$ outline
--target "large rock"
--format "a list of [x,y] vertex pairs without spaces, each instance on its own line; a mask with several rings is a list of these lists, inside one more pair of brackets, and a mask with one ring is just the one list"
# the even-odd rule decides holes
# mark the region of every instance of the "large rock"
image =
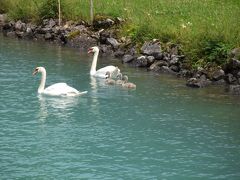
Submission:
[[7,37],[13,37],[11,38],[16,37],[16,33],[13,31],[8,31],[6,34]]
[[176,73],[167,66],[161,66],[159,70],[157,71],[165,73],[176,74]]
[[229,88],[229,92],[234,95],[240,95],[240,85],[230,85]]
[[97,46],[98,44],[97,40],[94,38],[92,38],[85,34],[81,34],[81,35],[71,39],[68,39],[66,45],[72,47],[80,48],[82,51],[86,51],[87,48],[88,50],[88,48],[93,46]]
[[26,24],[22,22],[20,20],[16,22],[14,27],[16,31],[26,31],[27,26],[26,25]]
[[168,67],[168,63],[166,61],[160,60],[161,61],[156,61],[148,68],[151,70],[157,72],[155,71],[159,71],[162,66],[164,66]]
[[58,37],[58,41],[62,44],[67,44],[68,40],[67,36],[62,33],[62,35],[61,33]]
[[237,74],[237,77],[240,78],[240,70]]
[[233,74],[229,73],[226,75],[226,79],[229,84],[233,84],[237,83],[237,79]]
[[193,76],[193,72],[190,70],[182,68],[182,70],[181,68],[178,74],[181,78],[182,77],[189,78]]
[[[56,27],[52,28],[52,32],[57,36],[57,35],[66,34],[66,36],[70,33],[67,32],[62,28],[58,26],[54,26]],[[76,29],[75,28],[73,32],[78,32],[79,34],[80,31]]]
[[194,78],[196,77],[188,79],[186,85],[190,87],[197,88],[202,88],[207,86],[211,84],[211,81],[208,79],[207,79],[205,75],[201,75],[203,76],[200,76],[200,78]]
[[240,70],[240,61],[234,58],[233,58],[231,59],[230,59],[228,63],[224,65],[223,69],[227,75],[227,73],[229,73],[233,74],[235,77],[236,75]]
[[127,49],[125,53],[126,54],[128,54],[134,56],[137,54],[137,50],[135,49],[138,49],[134,46],[132,47]]
[[146,57],[147,56],[141,56],[137,58],[136,61],[136,66],[139,67],[147,67],[148,63],[147,61],[148,61]]
[[51,33],[47,32],[44,36],[45,40],[53,40],[54,38],[54,37]]
[[160,42],[156,41],[152,41],[150,42],[145,42],[143,46],[141,48],[141,52],[143,55],[154,56],[155,59],[160,59],[162,58],[161,47]]
[[106,44],[108,38],[112,37],[111,36],[110,32],[106,31],[103,31],[99,33],[100,37],[99,35],[99,40],[101,44]]
[[34,37],[33,29],[29,27],[27,27],[26,32],[24,34],[24,38],[29,39],[33,39]]
[[226,85],[226,81],[223,79],[219,79],[221,80],[213,81],[212,84],[215,85]]
[[234,58],[232,60],[232,65],[236,68],[240,69],[240,60],[238,60]]
[[108,18],[107,19],[101,18],[103,19],[98,18],[100,19],[94,19],[93,24],[94,29],[102,29],[103,27],[103,29],[112,27],[115,23],[112,19]]
[[170,65],[178,65],[179,63],[179,59],[177,55],[172,55],[170,61]]
[[148,62],[150,65],[154,63],[155,61],[155,60],[154,56],[147,56]]
[[44,36],[44,34],[35,34],[35,40],[40,40],[41,41],[45,39]]
[[120,49],[116,49],[118,50],[114,52],[114,56],[118,58],[120,58],[124,56],[125,54],[126,53],[122,50]]
[[112,38],[107,38],[106,43],[106,44],[110,45],[115,49],[117,49],[118,48],[120,44],[119,43],[116,39]]
[[221,69],[214,71],[212,77],[213,80],[216,81],[217,81],[224,78],[225,76],[225,72]]
[[24,32],[20,31],[16,31],[15,33],[18,38],[23,38],[24,34]]
[[0,14],[0,28],[4,23],[5,25],[5,23],[7,19],[7,18],[6,14]]
[[134,56],[127,54],[125,56],[124,54],[122,61],[125,63],[129,63],[133,61],[134,60]]
[[[36,34],[46,34],[46,32],[45,28],[37,27],[35,30]],[[50,29],[49,28],[49,30],[50,30]]]
[[74,27],[75,30],[79,30],[81,32],[87,33],[88,30],[87,30],[86,26],[82,25],[78,25]]
[[234,48],[231,52],[230,54],[232,57],[233,58],[240,60],[240,48]]
[[113,50],[111,46],[109,45],[104,44],[99,46],[100,51],[103,56],[109,56],[113,54]]
[[56,21],[52,19],[51,18],[48,22],[48,25],[47,23],[46,28],[54,28],[52,27],[56,26]]
[[179,72],[180,71],[180,67],[176,65],[172,65],[171,64],[170,69],[175,72]]
[[4,31],[9,31],[13,30],[14,24],[16,24],[12,21],[8,23],[5,23],[2,28]]

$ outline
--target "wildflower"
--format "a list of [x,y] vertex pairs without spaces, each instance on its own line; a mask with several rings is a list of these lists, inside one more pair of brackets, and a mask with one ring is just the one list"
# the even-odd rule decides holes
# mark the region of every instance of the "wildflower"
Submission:
[[182,23],[181,26],[182,28],[186,28],[187,26],[186,25]]

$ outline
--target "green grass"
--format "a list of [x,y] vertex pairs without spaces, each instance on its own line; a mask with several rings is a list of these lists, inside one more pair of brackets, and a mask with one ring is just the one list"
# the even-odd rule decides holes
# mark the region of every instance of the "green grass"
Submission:
[[[130,0],[94,0],[94,13],[99,14],[116,17],[121,17],[127,19],[127,24],[121,28],[121,35],[130,36],[137,44],[149,39],[157,38],[165,42],[180,43],[183,51],[187,55],[188,59],[194,62],[201,60],[201,62],[216,62],[216,64],[222,64],[226,59],[226,54],[230,49],[240,46],[240,0]],[[41,12],[49,13],[45,5],[48,0],[0,0],[0,11],[6,11],[13,19],[36,20],[43,18]],[[61,0],[62,4],[62,15],[65,20],[78,20],[82,19],[88,21],[90,20],[89,4],[89,0]],[[57,16],[56,12],[51,16]],[[45,7],[45,12],[42,8]],[[56,0],[50,0],[56,2]]]

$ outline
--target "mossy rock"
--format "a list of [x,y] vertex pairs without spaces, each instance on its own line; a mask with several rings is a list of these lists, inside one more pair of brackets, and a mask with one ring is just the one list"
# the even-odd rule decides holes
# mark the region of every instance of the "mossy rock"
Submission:
[[78,30],[70,32],[67,36],[68,39],[73,39],[80,35],[80,31]]
[[99,14],[98,14],[94,16],[94,20],[97,21],[102,21],[107,19],[111,17],[105,15]]
[[96,30],[103,29],[107,29],[113,27],[115,25],[115,21],[113,20],[109,17],[102,15],[97,15],[94,17],[93,24],[93,28]]

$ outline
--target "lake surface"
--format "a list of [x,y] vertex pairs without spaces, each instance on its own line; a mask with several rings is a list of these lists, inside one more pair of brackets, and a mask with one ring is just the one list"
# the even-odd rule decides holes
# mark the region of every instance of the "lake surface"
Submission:
[[[185,81],[166,75],[159,75],[140,69],[131,68],[110,57],[99,57],[98,68],[110,64],[119,66],[122,72],[128,75],[130,81],[134,82],[137,86],[136,90],[127,90],[117,86],[107,86],[104,82],[89,76],[92,56],[78,50],[37,42],[21,41],[0,36],[0,179],[178,179],[240,179],[240,96],[230,96],[221,88],[212,87],[201,89],[192,89],[185,86]],[[65,82],[81,91],[88,90],[88,95],[72,98],[63,98],[41,96],[37,94],[40,78],[39,74],[33,77],[32,72],[36,66],[44,66],[47,71],[47,86],[59,82]]]

